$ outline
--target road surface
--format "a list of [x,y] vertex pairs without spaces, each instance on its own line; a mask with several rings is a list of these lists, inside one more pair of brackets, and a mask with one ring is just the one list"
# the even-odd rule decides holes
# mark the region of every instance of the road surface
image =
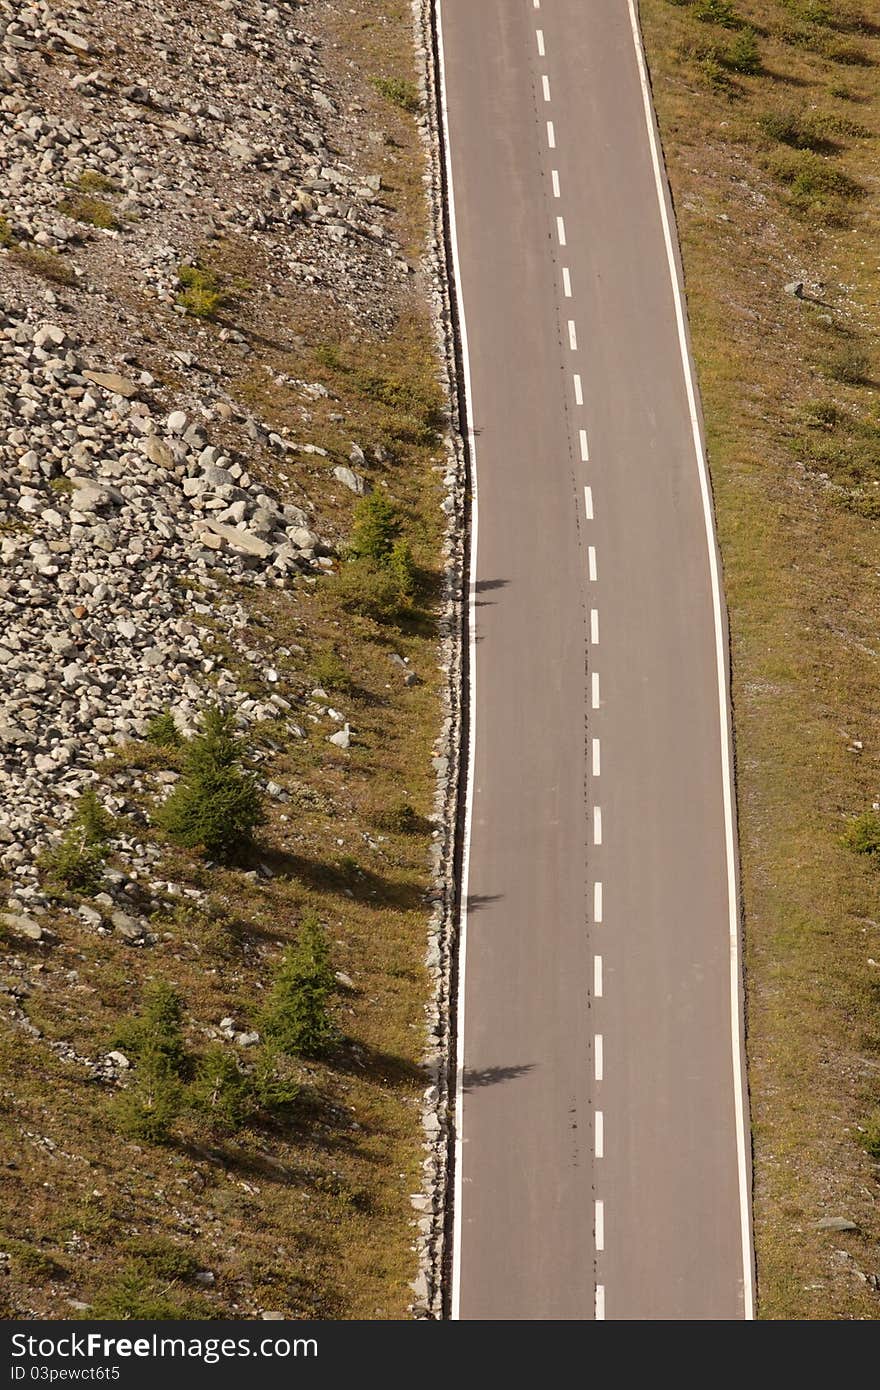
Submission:
[[465,1319],[739,1319],[753,1316],[747,1120],[742,1079],[737,895],[723,617],[709,495],[677,284],[675,240],[629,0],[438,0],[454,251],[477,483],[472,605],[472,738],[459,999],[459,1077],[451,1314]]

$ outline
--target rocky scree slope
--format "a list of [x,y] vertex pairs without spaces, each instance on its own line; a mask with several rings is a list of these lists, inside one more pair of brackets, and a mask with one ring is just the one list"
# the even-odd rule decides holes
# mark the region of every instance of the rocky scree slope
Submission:
[[[180,954],[157,966],[162,942],[179,951],[179,937],[156,928],[179,903],[213,910],[214,882],[150,832],[143,793],[163,796],[178,776],[111,761],[166,707],[185,736],[209,701],[225,704],[251,732],[273,823],[291,796],[289,749],[314,747],[304,765],[321,765],[321,746],[344,760],[352,741],[347,714],[300,667],[319,639],[309,626],[324,575],[340,568],[354,498],[381,486],[412,511],[439,503],[412,465],[442,473],[429,432],[412,449],[386,429],[351,439],[364,413],[315,367],[324,338],[376,366],[401,329],[425,316],[418,266],[404,251],[423,236],[421,152],[411,116],[387,105],[339,41],[341,9],[325,0],[294,4],[233,0],[198,5],[3,3],[0,11],[0,871],[6,877],[5,966],[8,1020],[15,1034],[103,1086],[124,1086],[130,1066],[96,1025],[43,1029],[21,1005],[32,990],[90,990],[69,967],[90,937],[124,952],[123,1010],[136,1011],[144,970],[174,977]],[[287,1313],[371,1307],[366,1316],[399,1316],[406,1304],[410,1220],[400,1197],[383,1231],[394,1255],[349,1294],[330,1254],[305,1295],[300,1278],[284,1284]],[[46,885],[42,856],[58,842],[84,788],[92,786],[118,823],[113,860],[95,897],[59,902]],[[92,1306],[88,1272],[111,1278],[122,1236],[146,1219],[139,1190],[129,1188],[130,1209],[93,1249],[76,1234],[78,1289],[23,1259],[11,1308],[27,1317]],[[264,980],[273,949],[291,940],[304,899],[291,888],[269,946],[245,947],[245,964],[233,972],[237,1004]],[[381,855],[383,837],[361,832],[344,768],[332,766],[330,794],[294,781],[298,805],[333,816],[333,791],[343,799],[353,836]],[[418,1071],[410,1066],[389,1130],[417,1162],[417,1117]],[[241,1274],[212,1290],[218,1315],[261,1311],[258,1281]],[[391,5],[378,51],[411,63],[409,13]],[[225,910],[238,914],[256,880],[279,877],[263,865],[221,878]],[[249,1047],[260,1034],[212,1018],[191,1023],[197,1035]],[[281,641],[260,645],[253,635],[280,596],[294,615]],[[415,1055],[424,987],[417,967],[403,1013]],[[426,755],[420,785],[430,787],[430,680],[414,719]],[[386,690],[412,690],[411,658],[395,651]],[[43,1152],[58,1151],[44,1104]],[[433,640],[430,623],[410,649],[424,656]],[[359,897],[335,875],[332,900]],[[35,1247],[54,1240],[36,1223],[28,1236]],[[384,718],[392,738],[402,711],[391,707]],[[428,548],[440,525],[420,523]],[[430,357],[430,334],[412,339]],[[345,620],[354,642],[365,624]],[[418,961],[424,940],[406,948]],[[46,950],[66,968],[46,966]]]

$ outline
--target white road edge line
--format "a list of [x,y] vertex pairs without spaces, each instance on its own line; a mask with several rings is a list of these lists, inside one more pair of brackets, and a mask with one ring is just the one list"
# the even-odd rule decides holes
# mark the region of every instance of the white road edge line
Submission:
[[602,816],[601,807],[595,806],[593,809],[593,834],[594,844],[598,846],[602,845]]
[[555,133],[554,126],[552,121],[547,121],[547,132],[548,144],[550,149],[555,149]]
[[546,75],[542,75],[542,88],[544,101],[549,103],[551,99],[549,77]]
[[558,171],[554,169],[551,172],[551,178],[554,197],[558,199],[561,195],[560,181]]
[[537,47],[539,56],[544,57],[545,55],[545,47],[543,29],[536,29],[536,35]]
[[601,760],[600,741],[597,737],[592,740],[592,775],[598,778],[601,774]]
[[745,1098],[742,1062],[743,1040],[740,1001],[741,978],[738,901],[729,738],[729,708],[720,583],[713,512],[707,462],[701,434],[694,379],[687,339],[685,315],[667,203],[644,48],[634,0],[627,0],[642,93],[645,119],[651,148],[655,184],[663,230],[669,272],[674,296],[679,346],[686,387],[695,454],[698,469],[709,560],[715,624],[716,665],[718,690],[729,915],[729,965],[732,1057],[740,1210],[740,1224],[744,1314],[745,1320],[754,1320],[754,1264],[752,1250],[745,1116]]
[[597,1283],[595,1291],[595,1320],[605,1320],[605,1286]]
[[604,1212],[604,1201],[601,1199],[596,1199],[595,1204],[595,1247],[598,1253],[604,1251],[605,1245]]
[[580,429],[579,434],[580,449],[582,462],[589,462],[589,452],[587,431],[584,429]]
[[586,516],[588,520],[593,520],[594,516],[592,490],[591,486],[588,485],[584,487]]
[[566,246],[566,237],[564,220],[562,216],[557,216],[556,220],[558,237],[561,248]]
[[594,996],[597,998],[603,998],[603,962],[601,954],[594,956]]
[[[457,1043],[455,1097],[454,1190],[451,1311],[451,1319],[460,1319],[463,1158],[463,1101],[465,990],[468,915],[467,911],[474,786],[474,743],[476,723],[476,597],[478,537],[478,487],[471,377],[457,235],[442,19],[442,0],[437,0],[436,15],[441,107],[440,115],[444,136],[450,243],[455,281],[455,295],[459,326],[464,391],[467,413],[468,444],[471,463],[471,527],[469,557],[470,575],[468,607],[469,661],[469,751],[466,780],[458,957],[457,1008]],[[540,0],[535,0],[535,9],[539,8]]]
[[602,1082],[604,1074],[604,1041],[602,1033],[597,1033],[594,1038],[594,1077],[597,1082]]
[[565,297],[570,298],[572,297],[572,293],[570,273],[569,269],[567,267],[563,267],[562,271],[563,287]]
[[597,710],[600,706],[600,685],[598,672],[593,672],[591,677],[592,695],[592,708]]
[[601,924],[603,921],[603,885],[601,881],[594,882],[594,902],[593,915],[595,924]]
[[572,351],[577,351],[577,340],[576,325],[574,320],[569,320],[568,325],[569,343]]
[[600,1159],[604,1157],[604,1115],[602,1110],[596,1110],[595,1114],[594,1125],[595,1132],[594,1141],[594,1149],[596,1158]]

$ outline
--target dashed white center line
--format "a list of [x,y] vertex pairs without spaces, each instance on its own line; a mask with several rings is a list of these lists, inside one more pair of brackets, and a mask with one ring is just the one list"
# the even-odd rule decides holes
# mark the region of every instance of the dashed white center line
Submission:
[[602,812],[599,806],[593,807],[593,839],[596,846],[602,845]]
[[554,169],[551,172],[551,176],[553,192],[555,198],[559,198],[561,194],[559,175],[558,171]]
[[579,374],[574,374],[574,391],[576,404],[579,406],[583,406],[583,391],[581,378]]
[[592,772],[594,777],[599,777],[601,774],[601,763],[600,740],[594,738],[592,741]]
[[542,75],[542,86],[544,101],[549,103],[551,99],[549,77],[546,75]]
[[593,915],[595,924],[601,924],[603,920],[603,887],[602,882],[597,881],[594,885],[594,908]]
[[604,1201],[600,1199],[595,1200],[595,1247],[598,1252],[604,1251],[605,1243],[604,1216]]
[[570,298],[572,297],[572,293],[570,273],[568,267],[563,267],[562,272],[563,286],[565,297]]
[[597,1033],[594,1038],[594,1077],[597,1082],[602,1082],[604,1073],[604,1039],[602,1033]]
[[595,1320],[605,1320],[605,1286],[597,1283],[595,1293]]
[[555,138],[555,133],[554,126],[552,121],[547,121],[547,130],[548,144],[550,149],[555,149],[556,145]]
[[556,219],[558,237],[560,246],[564,247],[566,244],[566,239],[564,219],[559,215]]
[[591,486],[587,485],[584,489],[586,516],[588,520],[593,520],[594,516],[592,490]]
[[545,50],[544,35],[542,30],[538,29],[536,32],[537,47],[539,56],[545,56]]
[[591,645],[598,645],[599,641],[599,619],[598,610],[592,608],[590,621],[591,629]]
[[577,349],[577,337],[575,320],[568,320],[568,328],[569,342],[571,350],[576,351]]
[[580,429],[579,436],[581,459],[584,462],[589,462],[589,451],[587,431],[584,429]]
[[595,1156],[598,1158],[604,1158],[604,1112],[598,1109],[595,1113],[595,1136],[594,1140]]
[[603,961],[600,955],[594,956],[594,995],[597,999],[603,997]]
[[589,578],[591,582],[597,582],[597,566],[596,551],[594,546],[588,546],[588,568]]
[[593,672],[591,680],[592,692],[592,708],[597,710],[600,706],[600,685],[598,672]]

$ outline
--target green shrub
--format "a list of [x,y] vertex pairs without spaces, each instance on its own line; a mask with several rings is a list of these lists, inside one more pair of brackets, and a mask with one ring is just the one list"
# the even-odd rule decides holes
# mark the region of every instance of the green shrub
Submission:
[[750,28],[744,28],[733,38],[724,55],[723,62],[725,67],[739,75],[758,75],[762,69],[760,50],[754,30]]
[[183,1090],[179,1076],[169,1063],[165,1050],[158,1046],[151,1046],[139,1052],[132,1081],[115,1099],[112,1106],[112,1113],[117,1129],[123,1136],[136,1141],[160,1144],[168,1140],[173,1123],[181,1110]]
[[78,177],[77,186],[82,193],[100,194],[98,193],[112,194],[119,191],[118,187],[111,179],[96,171],[86,170]]
[[327,650],[316,655],[311,665],[311,678],[317,687],[348,693],[353,689],[353,682],[347,668],[335,651]]
[[230,297],[227,291],[222,288],[216,275],[211,271],[193,264],[184,263],[178,269],[178,280],[181,288],[176,301],[192,316],[208,319],[213,319],[228,302]]
[[347,612],[370,618],[379,623],[393,623],[400,617],[407,605],[406,595],[402,593],[397,578],[388,566],[369,559],[354,559],[345,563],[338,572],[327,581],[325,591],[329,600]]
[[189,1251],[160,1236],[136,1236],[126,1241],[123,1248],[126,1254],[152,1276],[166,1282],[190,1279],[204,1266]]
[[61,1281],[69,1275],[69,1269],[55,1257],[53,1253],[31,1242],[5,1237],[4,1244],[7,1252],[12,1260],[13,1270],[19,1278],[35,1284],[43,1284],[50,1281]]
[[862,1143],[867,1152],[875,1161],[880,1162],[880,1108],[876,1108],[867,1120],[862,1137]]
[[123,1267],[113,1280],[91,1296],[91,1309],[86,1315],[89,1319],[108,1320],[180,1321],[195,1320],[209,1316],[212,1305],[207,1301],[191,1294],[181,1296],[175,1292],[173,1283],[153,1277],[141,1262],[133,1261]]
[[400,533],[400,519],[396,506],[380,492],[375,492],[360,498],[355,506],[353,531],[348,550],[352,556],[383,562],[390,556],[395,542]]
[[174,1075],[182,1076],[188,1067],[182,1027],[183,1007],[180,995],[164,980],[153,980],[144,987],[140,1013],[135,1017],[122,1022],[114,1033],[113,1044],[135,1060],[155,1053],[161,1055]]
[[223,1044],[215,1044],[199,1058],[195,1079],[188,1089],[187,1098],[190,1107],[215,1133],[230,1134],[239,1130],[253,1112],[253,1088],[250,1079],[240,1071],[236,1056]]
[[67,217],[82,223],[104,230],[118,230],[122,224],[111,206],[103,200],[83,194],[75,195],[64,197],[58,204],[58,210]]
[[419,111],[421,105],[417,89],[411,81],[399,78],[375,78],[371,80],[375,89],[389,102],[410,114],[414,114]]
[[276,1043],[269,1043],[262,1047],[257,1058],[253,1076],[254,1097],[261,1109],[271,1115],[282,1115],[293,1107],[301,1094],[302,1087],[293,1074],[291,1060]]
[[403,801],[399,801],[381,806],[375,812],[373,816],[374,822],[378,829],[391,833],[402,834],[421,833],[424,828],[424,823],[410,803]]
[[803,410],[805,422],[811,427],[816,428],[833,429],[842,423],[846,417],[840,409],[833,401],[825,400],[815,400],[805,403]]
[[742,21],[730,0],[697,0],[694,9],[695,17],[701,21],[732,29],[741,27]]
[[156,716],[149,722],[145,737],[151,743],[161,748],[172,749],[180,747],[184,741],[181,733],[177,726],[170,708],[166,708],[163,712]]
[[866,811],[850,821],[843,835],[843,843],[854,852],[871,856],[880,856],[880,814],[874,811]]
[[339,1042],[339,1033],[330,1016],[328,1002],[336,987],[328,946],[324,932],[315,916],[309,913],[302,920],[295,946],[282,959],[263,1019],[263,1030],[268,1039],[282,1052],[292,1056],[318,1059],[331,1051]]
[[393,414],[392,431],[396,438],[419,444],[431,443],[443,425],[443,401],[439,386],[433,379],[410,377],[404,378],[362,371],[355,375],[355,385],[364,396],[382,405]]
[[825,139],[814,127],[811,122],[796,112],[790,110],[763,113],[758,119],[758,124],[763,134],[769,138],[797,149],[812,149],[825,145]]
[[104,861],[112,832],[113,822],[98,800],[93,789],[89,788],[81,794],[73,817],[58,847],[45,856],[43,862],[50,880],[59,886],[74,892],[91,893],[98,891],[102,878]]
[[333,370],[346,370],[339,346],[335,344],[321,343],[314,348],[314,357],[317,365]]
[[770,163],[770,171],[779,182],[788,187],[790,203],[794,211],[803,216],[814,215],[827,222],[836,223],[845,219],[850,201],[864,194],[864,188],[837,165],[811,151],[799,150],[777,155]]
[[411,602],[415,591],[415,569],[409,544],[401,539],[395,542],[387,561],[389,571],[393,576],[398,587],[402,603],[407,604]]
[[826,358],[823,365],[828,376],[840,383],[850,385],[861,385],[867,378],[871,364],[870,356],[855,344],[847,344]]
[[871,55],[860,45],[843,41],[833,40],[822,45],[824,56],[830,60],[848,66],[862,66],[867,67],[872,65]]
[[51,281],[53,285],[63,285],[69,290],[76,282],[76,274],[72,266],[56,251],[45,251],[42,247],[26,246],[16,243],[12,248],[12,252],[18,264],[32,275],[38,275],[41,279]]
[[235,716],[216,707],[207,708],[202,717],[202,732],[184,745],[183,774],[167,801],[154,812],[154,819],[176,843],[189,848],[199,848],[212,858],[227,862],[250,846],[254,829],[263,821],[262,797],[255,776],[241,767],[241,761],[248,751],[245,741],[235,733]]

